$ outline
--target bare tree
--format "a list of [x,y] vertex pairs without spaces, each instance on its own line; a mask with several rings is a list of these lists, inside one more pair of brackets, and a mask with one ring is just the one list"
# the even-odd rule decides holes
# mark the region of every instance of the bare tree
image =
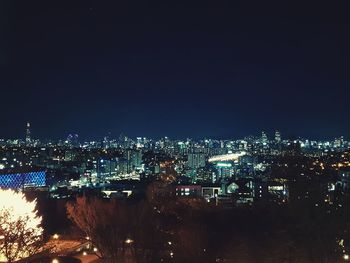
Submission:
[[68,217],[89,237],[94,246],[98,248],[100,257],[104,258],[107,262],[118,262],[122,256],[123,249],[125,246],[125,241],[127,238],[127,229],[125,228],[128,220],[127,216],[121,208],[114,201],[108,202],[103,201],[96,198],[88,199],[85,197],[77,198],[76,203],[67,203],[67,209]]
[[37,216],[37,212],[35,209],[36,201],[28,202],[22,193],[17,193],[11,190],[0,190],[0,261],[6,260],[8,262],[13,262],[30,256],[38,252],[42,244],[42,236],[43,230],[40,226],[41,218]]
[[80,197],[74,202],[67,204],[67,210],[68,216],[90,239],[94,246],[98,247],[99,256],[108,262],[154,262],[154,258],[158,255],[163,243],[162,233],[158,228],[156,214],[153,208],[148,203],[144,201],[136,203],[121,204],[115,200],[108,201],[95,198],[89,199],[85,197]]

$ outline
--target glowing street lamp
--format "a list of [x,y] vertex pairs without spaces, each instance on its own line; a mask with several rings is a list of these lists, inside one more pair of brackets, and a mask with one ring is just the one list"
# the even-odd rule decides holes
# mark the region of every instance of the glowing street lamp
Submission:
[[125,240],[125,243],[129,244],[133,243],[133,240],[129,238]]
[[344,254],[343,257],[344,260],[349,260],[350,258],[348,254]]

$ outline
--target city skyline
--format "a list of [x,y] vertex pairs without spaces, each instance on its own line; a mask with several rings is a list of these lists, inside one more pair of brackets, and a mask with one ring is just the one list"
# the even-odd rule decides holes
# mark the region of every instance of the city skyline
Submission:
[[166,138],[173,140],[184,140],[188,139],[195,140],[202,140],[206,139],[217,140],[237,140],[252,137],[258,138],[266,136],[268,140],[272,141],[276,140],[276,132],[281,139],[283,133],[283,139],[286,140],[307,139],[311,140],[322,141],[332,140],[341,138],[346,140],[348,138],[342,135],[335,137],[319,137],[321,138],[310,137],[293,134],[285,134],[280,130],[276,129],[271,131],[262,130],[258,133],[254,134],[247,134],[240,137],[235,136],[228,137],[206,136],[202,137],[198,136],[170,137],[166,135],[160,136],[146,136],[139,134],[135,136],[131,136],[122,132],[119,134],[113,134],[110,132],[101,137],[80,137],[79,133],[72,132],[57,138],[55,137],[32,137],[32,125],[30,122],[26,122],[25,131],[24,135],[19,137],[0,138],[0,140],[22,140],[27,143],[33,140],[64,140],[72,136],[76,136],[79,140],[83,141],[100,140],[108,138],[110,140],[119,140],[122,136],[130,139],[145,138],[155,140]]
[[19,263],[229,263],[233,262],[340,263],[350,262],[350,124],[348,120],[350,91],[350,29],[349,1],[326,2],[314,1],[203,1],[199,2],[101,1],[94,0],[74,1],[21,1],[11,0],[0,3],[0,125],[0,262]]

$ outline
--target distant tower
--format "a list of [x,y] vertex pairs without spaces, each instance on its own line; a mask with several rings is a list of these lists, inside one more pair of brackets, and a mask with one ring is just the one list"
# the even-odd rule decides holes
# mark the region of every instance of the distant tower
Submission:
[[279,131],[275,131],[275,141],[278,143],[282,142],[281,141],[281,135]]
[[27,122],[26,129],[26,135],[25,142],[26,140],[26,145],[30,145],[31,143],[31,135],[30,128],[30,124],[31,123]]
[[261,136],[261,142],[263,143],[267,143],[268,141],[268,139],[266,134],[263,130]]

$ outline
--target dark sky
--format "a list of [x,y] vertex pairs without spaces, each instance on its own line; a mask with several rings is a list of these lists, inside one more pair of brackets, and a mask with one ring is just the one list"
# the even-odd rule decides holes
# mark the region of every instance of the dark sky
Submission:
[[350,29],[349,1],[328,1],[328,3],[305,1],[299,4],[294,1],[218,1],[180,4],[176,1],[164,1],[152,4],[148,1],[2,1],[0,57],[1,75],[0,83],[1,91],[0,138],[24,137],[26,120],[31,121],[33,136],[43,138],[64,138],[70,133],[77,133],[83,138],[101,138],[109,132],[116,138],[122,132],[130,136],[171,137],[198,137],[235,138],[250,134],[258,134],[263,130],[271,133],[277,128],[284,135],[294,135],[330,138],[341,135],[349,139]]

